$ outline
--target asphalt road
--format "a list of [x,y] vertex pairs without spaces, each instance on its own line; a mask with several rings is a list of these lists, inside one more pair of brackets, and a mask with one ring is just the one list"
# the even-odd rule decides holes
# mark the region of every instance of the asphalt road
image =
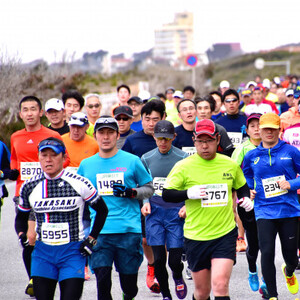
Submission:
[[[0,243],[1,247],[0,254],[0,264],[1,268],[0,285],[0,299],[14,300],[33,299],[23,293],[28,282],[27,276],[22,259],[22,250],[18,243],[17,237],[14,228],[14,222],[15,214],[12,199],[14,192],[14,183],[8,182],[7,186],[11,197],[5,199],[1,215]],[[246,257],[244,253],[237,253],[237,263],[234,267],[230,283],[230,293],[231,299],[238,300],[244,300],[261,299],[261,295],[257,292],[252,292],[249,287],[247,279],[248,275]],[[276,258],[277,280],[279,299],[284,300],[293,300],[300,296],[300,292],[298,295],[291,295],[287,290],[283,276],[280,267],[283,261],[280,249],[280,245],[277,240]],[[145,284],[146,274],[146,263],[145,259],[140,269],[138,281],[139,291],[136,300],[151,300],[162,299],[161,294],[152,294]],[[96,283],[94,275],[91,275],[91,280],[85,282],[82,300],[88,300],[97,299]],[[113,299],[120,300],[122,299],[119,281],[117,272],[113,272],[113,282],[112,293]],[[187,280],[188,292],[186,299],[192,299],[193,287],[193,280]],[[177,299],[174,289],[174,283],[170,274],[169,279],[173,299]],[[59,299],[59,287],[56,291],[55,299]],[[300,281],[300,271],[297,276]]]

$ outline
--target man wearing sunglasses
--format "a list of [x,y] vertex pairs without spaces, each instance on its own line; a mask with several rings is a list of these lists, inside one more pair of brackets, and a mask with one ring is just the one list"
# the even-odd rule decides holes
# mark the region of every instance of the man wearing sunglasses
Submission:
[[184,228],[185,246],[188,264],[192,272],[195,287],[193,299],[210,299],[211,288],[216,299],[229,300],[229,282],[231,273],[236,257],[236,245],[237,231],[234,216],[235,203],[232,198],[232,188],[237,191],[241,206],[247,211],[253,210],[253,203],[249,198],[250,192],[241,168],[231,158],[217,153],[217,148],[220,141],[220,136],[212,120],[203,119],[196,123],[194,141],[197,152],[185,159],[178,162],[173,168],[167,177],[162,196],[165,201],[179,203],[185,200],[186,216]]
[[[134,298],[138,291],[137,283],[138,271],[143,259],[141,227],[141,214],[139,201],[151,197],[153,193],[152,178],[143,165],[141,161],[137,156],[118,149],[116,144],[119,137],[119,127],[117,122],[113,117],[107,116],[102,116],[96,121],[94,129],[94,136],[99,146],[99,152],[93,156],[82,161],[78,170],[78,174],[88,178],[97,188],[99,194],[102,195],[109,211],[105,224],[98,238],[98,242],[91,257],[91,267],[94,271],[97,279],[98,299],[104,300],[111,299],[111,280],[112,266],[114,263],[119,274],[120,280],[124,300],[130,300]],[[91,209],[91,219],[93,224],[95,217],[95,212]]]
[[179,299],[185,299],[187,292],[187,287],[182,277],[183,265],[181,258],[183,251],[183,229],[184,219],[179,217],[180,211],[184,203],[167,203],[162,200],[162,191],[167,176],[175,163],[188,156],[186,152],[180,150],[172,145],[176,135],[174,126],[170,121],[162,120],[157,123],[154,128],[154,138],[158,147],[144,154],[141,159],[146,168],[149,170],[153,178],[154,193],[149,202],[144,201],[142,212],[146,217],[146,236],[148,245],[152,247],[154,257],[155,275],[159,283],[163,299],[168,300],[172,299],[168,282],[168,273],[166,267],[167,256],[166,253],[166,246],[169,253],[169,264],[175,284],[175,290],[176,294]]
[[247,135],[245,130],[247,117],[244,113],[240,112],[239,108],[240,102],[239,95],[236,90],[232,89],[227,89],[222,96],[222,101],[225,107],[226,111],[223,115],[218,118],[215,122],[225,128],[232,142],[235,147],[241,144],[243,140]]
[[[28,244],[27,229],[28,219],[32,209],[35,214],[37,222],[36,230],[37,234],[37,241],[32,255],[31,272],[36,299],[54,299],[56,285],[59,280],[61,299],[65,300],[72,299],[80,299],[83,290],[85,257],[91,254],[99,233],[104,225],[107,214],[107,208],[102,198],[89,180],[78,175],[63,169],[63,164],[67,157],[65,145],[61,140],[51,137],[40,141],[38,148],[38,155],[42,172],[24,183],[20,191],[20,202],[18,206],[18,211],[15,221],[15,228],[21,243],[25,248]],[[84,237],[82,219],[85,203],[89,204],[96,212],[95,221],[87,239],[83,240]]]
[[93,137],[94,127],[94,125],[96,121],[99,117],[101,112],[102,106],[101,99],[100,101],[100,96],[97,94],[92,93],[85,96],[85,108],[90,126],[89,126],[87,130],[87,134],[92,137]]
[[131,129],[131,127],[133,116],[133,112],[132,110],[129,106],[125,105],[124,106],[120,106],[114,109],[113,114],[118,123],[119,127],[120,137],[117,142],[117,149],[121,149],[124,144],[127,137],[135,133],[135,131]]

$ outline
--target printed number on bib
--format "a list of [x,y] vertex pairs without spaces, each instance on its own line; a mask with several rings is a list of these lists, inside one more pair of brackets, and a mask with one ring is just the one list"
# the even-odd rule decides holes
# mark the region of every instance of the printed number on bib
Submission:
[[164,177],[155,177],[153,180],[153,186],[155,191],[155,195],[162,196],[162,191],[164,187],[165,181],[166,183],[166,178]]
[[235,147],[236,147],[242,143],[242,139],[243,137],[241,132],[228,132],[228,135],[231,141],[234,146]]
[[21,180],[25,181],[42,172],[41,166],[39,162],[21,162],[20,165]]
[[113,184],[116,183],[124,185],[124,173],[122,172],[119,172],[115,173],[107,173],[97,174],[97,188],[100,195],[105,196],[113,195]]
[[192,155],[196,153],[196,148],[194,147],[182,147],[182,151],[186,152],[188,155]]
[[265,179],[262,179],[263,188],[264,188],[265,197],[268,198],[275,197],[288,193],[288,191],[280,188],[278,182],[279,181],[285,180],[285,176],[283,175],[279,176],[278,176]]
[[204,207],[211,207],[226,206],[228,202],[228,188],[227,184],[209,184],[207,185],[206,186],[206,192],[208,199],[202,199],[201,202],[201,206]]
[[53,245],[61,245],[66,244],[70,242],[69,229],[69,224],[67,223],[42,223],[41,233],[41,237],[42,241],[46,244]]

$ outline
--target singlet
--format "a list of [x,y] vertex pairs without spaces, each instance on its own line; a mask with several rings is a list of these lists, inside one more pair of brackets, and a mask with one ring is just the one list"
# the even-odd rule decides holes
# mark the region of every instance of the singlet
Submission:
[[97,201],[98,196],[97,191],[89,180],[66,170],[62,170],[62,172],[53,179],[48,178],[44,173],[37,175],[24,183],[20,191],[20,195],[19,210],[27,212],[32,209],[35,213],[37,225],[36,230],[38,236],[38,240],[50,245],[59,245],[82,240],[84,236],[82,219],[85,202]]

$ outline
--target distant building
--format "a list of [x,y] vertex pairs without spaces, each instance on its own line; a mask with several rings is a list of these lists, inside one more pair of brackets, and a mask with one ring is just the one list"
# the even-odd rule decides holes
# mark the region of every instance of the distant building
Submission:
[[213,62],[218,61],[236,56],[242,55],[243,53],[242,49],[241,48],[240,43],[218,43],[213,45],[211,48],[206,51],[206,53],[210,62]]
[[193,37],[194,31],[193,18],[193,14],[189,12],[184,12],[182,13],[175,13],[174,23],[165,24],[159,29],[155,29],[155,45],[153,51],[153,57],[157,60],[161,60],[176,61],[182,57],[192,53],[194,53],[194,46]]

